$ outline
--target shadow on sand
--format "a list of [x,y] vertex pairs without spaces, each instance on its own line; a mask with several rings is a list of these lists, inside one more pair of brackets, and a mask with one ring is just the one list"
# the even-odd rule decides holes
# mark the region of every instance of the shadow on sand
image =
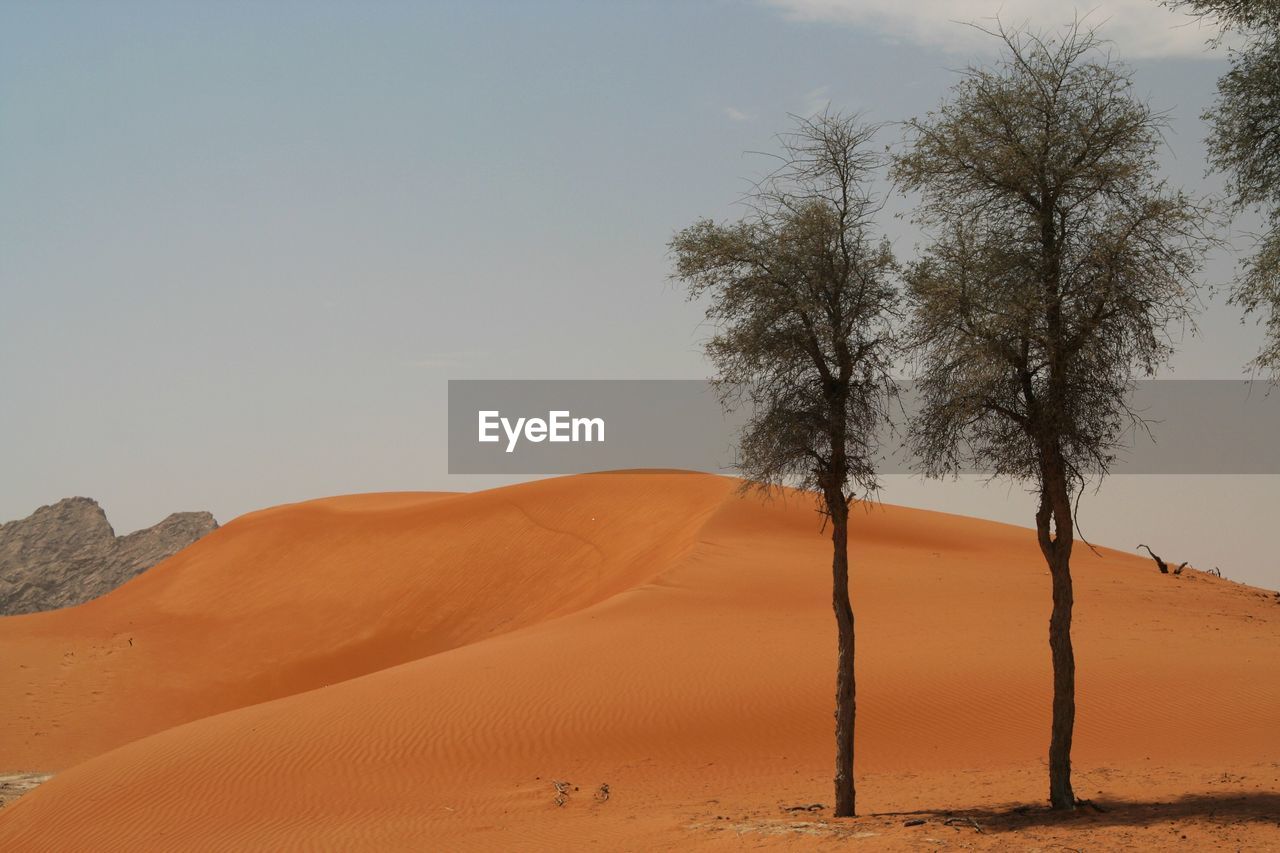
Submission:
[[1258,791],[1215,794],[1191,794],[1169,800],[1140,800],[1104,799],[1085,801],[1073,812],[1055,812],[1044,806],[1004,806],[992,808],[964,809],[943,812],[926,810],[876,815],[880,817],[949,819],[975,823],[985,830],[997,832],[1035,827],[1068,827],[1072,825],[1086,825],[1091,827],[1128,826],[1136,827],[1188,820],[1205,821],[1225,824],[1259,822],[1280,825],[1280,793]]

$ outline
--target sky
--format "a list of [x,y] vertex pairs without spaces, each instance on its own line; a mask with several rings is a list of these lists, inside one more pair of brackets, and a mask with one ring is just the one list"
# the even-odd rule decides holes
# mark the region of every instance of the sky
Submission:
[[[992,41],[964,22],[1059,26],[1073,15],[1072,4],[1042,0],[966,1],[810,0],[601,3],[584,2],[9,2],[0,4],[0,521],[17,518],[66,495],[90,495],[101,502],[119,533],[153,524],[172,511],[209,509],[223,522],[256,508],[330,494],[394,489],[473,490],[505,480],[447,475],[444,395],[448,378],[695,378],[707,376],[700,311],[671,283],[666,245],[673,232],[700,217],[732,218],[748,181],[769,167],[761,155],[792,119],[828,107],[888,123],[880,141],[895,145],[898,122],[936,106],[965,63],[990,58]],[[1129,549],[1139,541],[1247,581],[1280,587],[1280,566],[1262,538],[1280,494],[1279,478],[1115,478],[1082,505],[1082,525],[1094,541]],[[1226,62],[1204,46],[1212,32],[1152,2],[1126,0],[1078,7],[1134,68],[1137,92],[1172,117],[1162,163],[1171,180],[1198,194],[1221,190],[1220,178],[1204,175],[1203,112]],[[1240,379],[1262,336],[1219,296],[1209,299],[1198,337],[1186,337],[1170,377]],[[1017,487],[899,479],[890,482],[883,499],[1029,524],[1032,505]],[[881,223],[900,258],[911,258],[922,239],[909,221],[910,199],[891,197]],[[1206,268],[1206,285],[1228,284],[1235,259],[1224,250]]]

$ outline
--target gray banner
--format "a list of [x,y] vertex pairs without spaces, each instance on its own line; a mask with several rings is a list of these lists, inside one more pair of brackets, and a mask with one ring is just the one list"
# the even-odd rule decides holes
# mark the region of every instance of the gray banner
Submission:
[[[724,413],[709,382],[698,380],[450,380],[448,384],[448,461],[450,474],[552,475],[633,468],[673,468],[733,474],[734,444],[746,412]],[[1132,403],[1150,423],[1151,437],[1141,428],[1128,434],[1113,473],[1120,474],[1280,474],[1280,391],[1267,395],[1267,386],[1232,380],[1158,380],[1138,382]],[[915,398],[909,382],[904,382],[897,436],[887,429],[882,437],[882,474],[901,474],[916,471],[917,462],[901,449],[901,427],[914,410]]]

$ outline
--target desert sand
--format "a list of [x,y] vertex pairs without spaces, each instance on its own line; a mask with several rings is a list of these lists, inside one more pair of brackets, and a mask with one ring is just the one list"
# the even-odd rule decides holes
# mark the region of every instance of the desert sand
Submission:
[[854,515],[851,557],[858,640],[859,819],[830,819],[834,656],[829,543],[808,497],[739,497],[734,479],[676,472],[631,472],[552,479],[471,494],[398,493],[322,499],[244,515],[105,597],[71,609],[0,619],[0,774],[54,774],[0,810],[0,851],[218,850],[843,849],[853,840],[866,849],[1280,849],[1280,603],[1275,594],[1195,572],[1161,576],[1148,558],[1078,545],[1074,562],[1079,712],[1074,755],[1076,791],[1099,805],[1064,817],[1044,812],[1050,681],[1047,630],[1050,580],[1029,529],[879,504]]

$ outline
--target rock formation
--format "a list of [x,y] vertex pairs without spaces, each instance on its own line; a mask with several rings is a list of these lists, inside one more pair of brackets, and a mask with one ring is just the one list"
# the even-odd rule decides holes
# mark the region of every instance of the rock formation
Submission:
[[82,603],[106,593],[218,528],[217,522],[209,512],[174,513],[150,528],[117,538],[102,508],[91,498],[72,497],[38,509],[29,517],[0,525],[0,616],[55,609]]

